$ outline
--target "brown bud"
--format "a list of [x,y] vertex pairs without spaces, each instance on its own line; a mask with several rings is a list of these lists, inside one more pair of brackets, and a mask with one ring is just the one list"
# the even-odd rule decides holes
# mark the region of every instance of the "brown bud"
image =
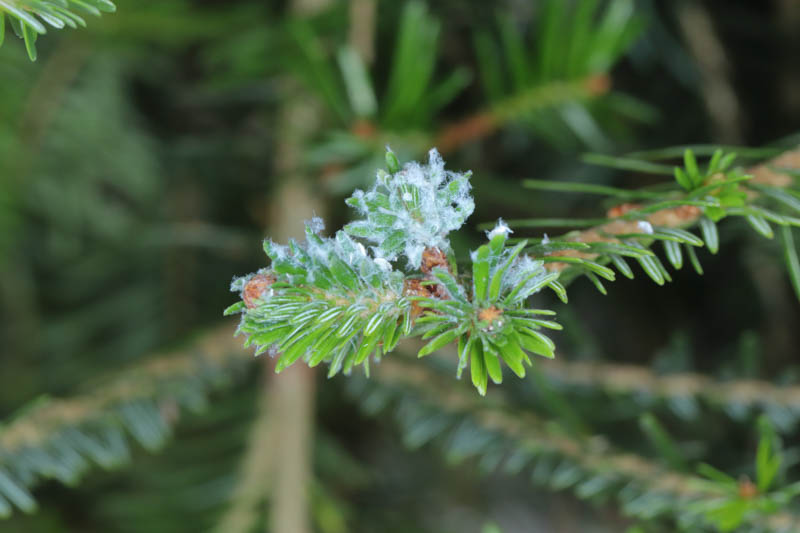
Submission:
[[655,226],[679,227],[700,217],[702,213],[701,209],[696,206],[686,205],[673,208],[660,210],[654,213],[649,216],[649,221]]
[[626,214],[631,211],[636,210],[641,208],[643,206],[641,204],[631,203],[624,203],[613,207],[607,211],[607,218],[617,218],[622,216]]
[[478,313],[478,318],[482,321],[486,322],[491,323],[498,319],[502,316],[502,311],[494,305],[490,307],[482,310]]
[[363,119],[359,119],[353,123],[351,128],[351,132],[356,136],[363,139],[370,139],[376,136],[377,130],[376,126],[371,122],[367,120]]
[[420,279],[406,279],[404,282],[403,293],[404,295],[413,296],[430,297],[431,293],[428,285],[423,285],[424,280]]
[[755,498],[758,494],[758,489],[754,483],[748,478],[744,475],[739,481],[738,489],[740,498],[748,500]]
[[606,93],[611,89],[612,83],[610,76],[603,74],[598,74],[590,77],[584,80],[584,87],[590,95],[595,96],[601,95]]
[[181,412],[178,403],[173,399],[161,401],[158,407],[161,416],[168,425],[173,425],[178,422]]
[[436,247],[428,247],[423,251],[422,256],[421,271],[426,274],[430,273],[435,267],[440,267],[449,271],[450,269],[446,254],[443,251]]
[[261,300],[263,295],[272,284],[276,281],[276,277],[271,274],[258,274],[254,276],[246,283],[242,292],[242,298],[245,303],[246,307],[251,309],[257,307],[257,301]]
[[[404,282],[403,294],[407,296],[432,297],[432,294],[428,286],[422,284],[423,280],[417,279],[406,279]],[[424,312],[424,308],[420,306],[418,302],[414,301],[411,308],[411,315],[412,319],[416,318]]]

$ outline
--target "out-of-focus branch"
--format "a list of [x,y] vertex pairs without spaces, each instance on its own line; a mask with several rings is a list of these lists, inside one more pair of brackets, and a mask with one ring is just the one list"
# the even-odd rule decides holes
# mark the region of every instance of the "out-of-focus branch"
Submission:
[[531,113],[574,101],[597,97],[607,93],[611,86],[610,77],[605,74],[598,74],[579,81],[553,81],[532,88],[497,104],[490,109],[464,118],[442,129],[436,136],[433,143],[442,154],[447,154],[472,141],[487,137],[501,128],[509,122]]
[[700,89],[713,125],[714,137],[720,142],[734,144],[740,143],[742,139],[742,111],[729,78],[728,63],[723,46],[714,28],[713,23],[706,9],[698,2],[681,2],[677,10],[680,26],[691,53],[697,61],[701,77]]
[[212,390],[233,384],[238,373],[252,358],[243,357],[239,342],[234,339],[232,324],[226,324],[202,336],[187,347],[148,359],[141,363],[124,369],[83,392],[67,398],[39,400],[0,427],[0,470],[5,480],[0,486],[0,517],[12,512],[6,498],[25,511],[32,511],[36,505],[28,491],[44,478],[55,478],[66,483],[75,483],[93,462],[107,469],[117,466],[130,458],[126,436],[131,436],[148,449],[156,449],[166,442],[183,409],[197,410],[203,407],[206,397]]
[[[441,377],[427,365],[419,363],[404,363],[396,359],[387,359],[373,372],[373,380],[380,383],[380,389],[374,388],[366,380],[354,388],[357,394],[363,395],[361,403],[374,412],[378,406],[397,403],[403,407],[397,411],[401,423],[416,445],[438,437],[445,437],[451,452],[461,459],[471,456],[496,455],[500,449],[507,458],[505,469],[511,473],[518,473],[541,462],[554,466],[534,469],[532,478],[556,488],[571,488],[580,498],[591,498],[604,494],[614,497],[621,503],[627,515],[651,518],[665,516],[684,521],[693,520],[697,525],[703,518],[692,515],[689,505],[725,496],[720,489],[705,483],[698,477],[672,471],[657,463],[640,456],[613,449],[604,439],[597,437],[587,440],[577,440],[532,415],[508,410],[500,390],[490,399],[478,399],[464,387],[453,384],[442,386]],[[800,518],[788,512],[778,512],[765,516],[749,516],[750,523],[768,531],[795,531],[800,525]]]
[[780,386],[762,380],[736,380],[721,382],[701,374],[687,373],[659,375],[644,366],[594,362],[570,362],[562,360],[554,360],[540,366],[542,372],[552,380],[567,387],[589,388],[615,395],[641,395],[645,397],[665,400],[676,399],[698,399],[722,408],[734,406],[737,411],[746,412],[750,409],[778,410],[795,418],[800,417],[800,386]]
[[[274,474],[274,455],[268,451],[273,450],[280,435],[276,430],[269,416],[271,401],[271,394],[260,394],[257,417],[251,429],[244,456],[240,465],[237,484],[230,498],[230,504],[215,528],[216,533],[250,533],[262,515],[261,509],[265,503],[266,489],[272,485],[268,482]],[[269,365],[262,365],[265,371],[269,370]]]
[[[312,481],[312,442],[315,386],[313,369],[302,365],[294,365],[279,376],[272,374],[266,401],[267,407],[262,416],[268,417],[273,428],[279,428],[280,434],[273,437],[273,472],[272,485],[280,488],[271,493],[271,510],[268,531],[286,533],[312,533],[310,501]],[[314,196],[306,179],[294,170],[301,168],[302,152],[318,123],[316,106],[306,98],[298,97],[297,88],[291,80],[286,80],[284,88],[285,103],[278,117],[278,129],[281,133],[276,156],[276,171],[283,181],[279,194],[271,204],[272,220],[270,235],[281,241],[297,236],[303,226],[303,221],[324,210],[324,205]],[[329,0],[293,0],[289,8],[297,15],[311,14],[329,6]],[[271,372],[274,367],[274,361],[266,358],[264,363]]]
[[191,345],[191,349],[178,350],[148,359],[142,364],[125,369],[103,383],[81,394],[67,398],[48,400],[24,414],[0,427],[0,450],[9,453],[46,444],[60,429],[72,427],[93,421],[118,405],[139,398],[161,398],[168,403],[181,397],[182,388],[169,386],[184,380],[196,380],[212,386],[225,374],[229,374],[231,366],[241,365],[243,361],[240,343],[233,338],[233,328],[231,324],[225,324],[204,335]]
[[377,0],[350,0],[349,27],[349,31],[348,40],[351,47],[358,52],[365,64],[369,64],[373,62],[375,53],[374,48],[374,37]]

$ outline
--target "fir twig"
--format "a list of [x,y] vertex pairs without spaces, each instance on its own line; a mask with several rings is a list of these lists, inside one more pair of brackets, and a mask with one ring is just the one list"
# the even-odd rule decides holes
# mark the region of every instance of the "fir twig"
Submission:
[[93,462],[105,468],[112,468],[125,462],[129,455],[126,432],[147,449],[156,450],[165,443],[182,409],[202,410],[210,390],[233,383],[234,378],[250,359],[242,357],[241,349],[232,337],[233,329],[226,325],[205,334],[187,348],[155,357],[125,370],[83,393],[68,398],[40,400],[0,428],[0,471],[6,475],[6,483],[0,483],[0,516],[11,514],[6,498],[28,513],[36,508],[27,490],[43,479],[55,478],[65,483],[75,483]]
[[[701,208],[688,202],[680,202],[684,205],[671,206],[648,213],[643,213],[635,219],[631,216],[637,206],[625,206],[619,217],[591,228],[570,233],[566,238],[567,242],[624,244],[623,236],[641,236],[648,239],[648,235],[643,235],[642,224],[646,223],[653,227],[658,227],[678,229],[689,227],[699,222],[704,213]],[[800,169],[800,148],[783,153],[777,157],[748,169],[747,173],[754,177],[749,181],[755,184],[781,188],[793,186],[795,181],[785,169]],[[602,254],[573,250],[551,252],[550,257],[569,257],[593,261]],[[553,261],[547,264],[549,271],[560,272],[573,265],[569,263]],[[751,192],[751,199],[756,196],[757,192]]]
[[606,94],[610,88],[610,77],[605,74],[598,74],[576,81],[553,80],[533,87],[494,104],[490,110],[471,115],[445,127],[436,135],[434,144],[445,155],[451,153],[467,143],[485,138],[499,130],[512,121],[517,120],[522,116],[539,111],[556,108],[572,102],[588,100]]

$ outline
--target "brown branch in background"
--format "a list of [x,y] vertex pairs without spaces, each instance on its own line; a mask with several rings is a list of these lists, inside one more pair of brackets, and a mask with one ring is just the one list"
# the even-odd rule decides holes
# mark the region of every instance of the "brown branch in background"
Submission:
[[[580,81],[553,81],[530,89],[496,104],[493,108],[475,113],[442,128],[433,138],[424,142],[436,147],[444,156],[471,142],[485,138],[496,132],[507,123],[521,118],[540,109],[552,107],[562,102],[599,97],[611,89],[611,78],[606,74],[597,74]],[[376,139],[384,133],[371,121],[364,119],[357,119],[350,127],[351,133],[365,140]]]
[[438,135],[433,143],[442,154],[447,155],[468,142],[487,137],[499,129],[500,124],[496,116],[490,111],[485,111],[467,117],[455,123],[445,127]]
[[[259,451],[272,455],[272,480],[262,480],[264,492],[271,486],[278,489],[271,492],[271,509],[267,531],[285,533],[311,533],[311,491],[313,474],[312,467],[315,391],[315,370],[305,365],[292,365],[278,376],[274,372],[275,359],[264,359],[265,370],[269,375],[270,385],[261,395],[267,395],[264,416],[279,434],[272,437],[273,449]],[[313,195],[309,181],[296,170],[302,168],[303,152],[309,139],[318,128],[320,114],[316,102],[302,94],[292,80],[286,80],[284,87],[285,102],[279,114],[276,127],[281,133],[276,153],[276,172],[283,182],[278,194],[271,205],[272,222],[270,232],[279,241],[302,236],[303,222],[316,214],[324,216],[325,206],[320,197]],[[292,0],[290,10],[297,15],[310,15],[330,6],[330,0]]]
[[[800,148],[783,153],[771,160],[748,169],[748,173],[753,175],[752,183],[779,187],[788,187],[794,183],[792,176],[781,171],[781,169],[800,169]],[[613,220],[609,222],[590,229],[574,232],[567,237],[567,241],[589,243],[597,242],[620,243],[614,235],[642,233],[638,220]],[[694,206],[679,206],[679,207],[663,209],[647,215],[642,218],[653,226],[680,228],[695,224],[702,215],[702,211]],[[573,257],[590,260],[596,259],[599,255],[575,250],[565,250],[551,253],[549,257]],[[638,206],[627,204],[610,211],[609,216],[619,216]],[[568,263],[552,262],[545,265],[550,271],[562,271],[572,265]]]
[[245,453],[239,467],[238,482],[230,498],[230,504],[213,530],[218,533],[250,533],[262,516],[262,507],[265,503],[265,488],[271,485],[270,480],[274,475],[274,466],[272,450],[276,447],[280,435],[268,414],[272,397],[268,394],[260,394],[256,416],[248,438]]
[[[272,486],[279,487],[271,495],[270,527],[266,531],[293,533],[311,533],[310,504],[312,474],[311,467],[313,419],[315,387],[314,370],[304,365],[292,365],[279,375],[274,374],[275,359],[264,358],[265,372],[270,374],[270,386],[261,393],[269,395],[265,416],[273,420],[273,428],[279,428],[280,433],[272,450],[261,452],[272,454],[274,463]],[[312,195],[305,177],[292,173],[290,169],[298,169],[304,142],[316,125],[316,109],[308,100],[297,98],[296,89],[287,87],[287,101],[278,121],[278,128],[284,140],[278,145],[276,168],[284,181],[271,209],[274,222],[269,233],[277,240],[285,241],[290,237],[301,237],[303,221],[324,212],[324,205]],[[268,490],[267,480],[264,480],[264,491]]]
[[677,10],[677,14],[683,34],[692,55],[696,60],[700,70],[701,80],[700,89],[712,123],[714,127],[714,137],[724,143],[737,144],[742,142],[742,111],[730,80],[729,67],[724,48],[716,32],[712,21],[707,11],[700,2],[681,2]]
[[[263,358],[264,370],[269,376],[269,386],[260,394],[268,396],[265,402],[267,409],[263,414],[278,433],[274,438],[272,450],[258,450],[272,456],[274,477],[261,481],[264,492],[275,486],[277,490],[271,491],[270,525],[267,531],[293,533],[311,533],[311,501],[315,382],[315,370],[303,364],[292,365],[279,375],[273,371],[277,358]],[[272,227],[271,234],[278,240],[284,241],[290,237],[299,237],[304,221],[323,211],[324,205],[310,193],[309,186],[302,176],[282,174],[285,181],[273,207],[276,222]],[[295,100],[287,105],[279,124],[291,139],[302,134],[296,128],[315,124],[313,117],[304,116],[306,112],[313,112],[313,106],[306,101]],[[286,143],[281,148],[279,167],[286,164],[291,169],[297,160],[303,145],[299,143]]]
[[374,45],[374,39],[376,8],[376,0],[350,0],[349,11],[349,27],[348,40],[351,47],[358,52],[365,64],[369,65],[373,62],[375,54]]
[[787,169],[800,170],[800,148],[794,150],[788,151],[769,161],[758,165],[749,169],[748,172],[754,176],[753,182],[776,187],[787,187],[791,186],[795,183],[793,177],[785,172],[781,172],[782,169]]
[[311,496],[313,477],[313,439],[316,390],[314,370],[304,365],[294,365],[279,375],[271,375],[267,398],[268,412],[272,427],[277,433],[270,438],[274,446],[270,451],[261,449],[259,453],[269,453],[273,455],[273,479],[261,479],[265,489],[270,488],[272,508],[268,532],[311,533]]
[[[225,373],[253,362],[253,357],[242,348],[240,339],[233,336],[234,326],[231,319],[179,349],[150,357],[144,361],[123,369],[86,392],[67,398],[52,400],[0,427],[0,450],[12,454],[22,449],[43,446],[59,429],[79,426],[105,415],[116,406],[140,398],[168,398],[173,389],[165,385],[196,377],[200,368],[215,373]],[[592,362],[569,362],[562,358],[548,361],[538,366],[544,374],[555,381],[576,387],[584,386],[619,394],[645,393],[662,398],[694,397],[719,405],[738,404],[747,407],[776,407],[800,413],[800,386],[777,386],[767,381],[753,380],[736,380],[720,382],[700,374],[688,373],[660,376],[643,366]],[[392,372],[409,374],[409,379],[431,372],[411,365],[403,364],[393,367]],[[497,388],[490,401],[503,404],[502,390]],[[456,355],[452,348],[439,350],[442,357],[452,359]],[[391,365],[392,357],[385,357],[378,368]],[[459,397],[464,397],[464,392],[453,391]],[[440,387],[442,391],[450,390],[450,386]]]
[[[699,373],[682,373],[659,375],[646,366],[616,363],[571,361],[562,355],[536,366],[541,373],[556,384],[574,388],[583,387],[616,395],[644,395],[665,400],[693,398],[721,407],[732,405],[755,409],[764,408],[780,409],[800,413],[800,385],[788,386],[779,386],[767,381],[746,379],[719,381]],[[453,346],[440,349],[437,353],[444,360],[455,361],[459,358]],[[411,341],[410,350],[415,352],[425,344],[421,342]]]

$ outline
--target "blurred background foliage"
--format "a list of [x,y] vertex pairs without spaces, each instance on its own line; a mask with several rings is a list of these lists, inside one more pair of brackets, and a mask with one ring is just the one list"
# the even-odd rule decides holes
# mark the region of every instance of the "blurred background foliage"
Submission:
[[[30,63],[22,41],[8,38],[0,50],[0,440],[0,511],[34,506],[5,483],[8,470],[32,490],[40,510],[0,521],[0,531],[158,532],[211,531],[225,523],[225,533],[265,530],[270,514],[269,495],[284,490],[263,478],[248,486],[245,463],[273,455],[271,448],[252,450],[261,416],[262,368],[232,342],[198,348],[194,340],[219,326],[221,310],[232,302],[228,279],[263,266],[260,239],[273,233],[283,181],[304,176],[333,228],[348,220],[342,197],[371,180],[388,143],[403,162],[439,145],[451,169],[473,169],[477,210],[456,245],[463,254],[483,236],[476,225],[498,218],[600,216],[597,198],[525,190],[525,177],[631,187],[658,182],[653,176],[586,165],[579,156],[587,150],[613,154],[695,143],[793,147],[800,141],[800,8],[790,0],[721,2],[636,0],[589,1],[334,1],[314,11],[299,11],[284,1],[119,0],[117,12],[76,31],[51,31],[37,41],[38,60]],[[759,438],[754,415],[763,412],[783,436],[781,480],[797,479],[799,398],[769,384],[797,385],[800,378],[800,311],[781,263],[780,247],[753,234],[744,224],[731,223],[716,257],[703,253],[704,277],[684,268],[663,288],[643,278],[618,281],[601,297],[584,278],[571,285],[569,307],[546,294],[564,327],[556,363],[489,396],[489,403],[521,422],[534,415],[542,422],[526,429],[543,442],[597,437],[613,448],[685,474],[704,461],[736,477],[750,475]],[[432,375],[393,393],[393,383],[317,376],[311,503],[313,530],[323,532],[672,531],[678,515],[638,510],[624,494],[589,505],[568,491],[570,464],[581,473],[592,466],[553,452],[524,473],[507,465],[515,449],[475,422],[455,422],[434,395],[444,389]],[[306,133],[284,126],[312,114]],[[639,479],[638,494],[658,494]],[[646,510],[660,506],[658,498],[637,505]],[[28,423],[34,433],[9,434]],[[250,506],[233,518],[238,501]],[[440,433],[440,447],[426,444]]]

